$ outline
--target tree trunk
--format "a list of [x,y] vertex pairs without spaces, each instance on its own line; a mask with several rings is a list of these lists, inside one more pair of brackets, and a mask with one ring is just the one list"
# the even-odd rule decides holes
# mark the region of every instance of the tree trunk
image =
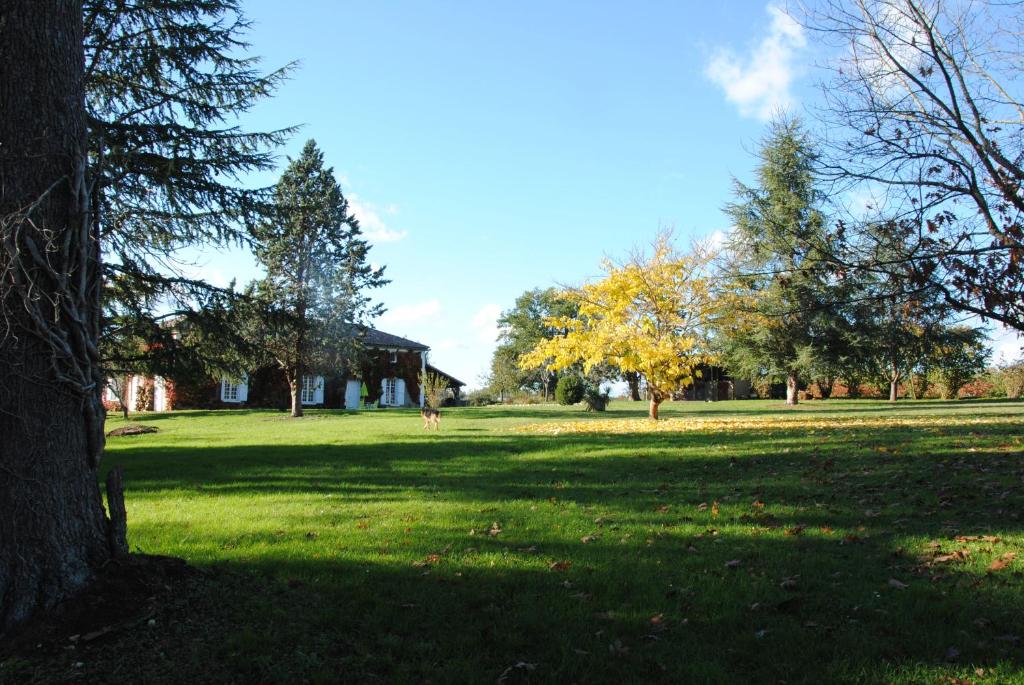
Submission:
[[[95,358],[99,311],[98,241],[83,190],[86,135],[83,86],[82,5],[76,0],[3,0],[0,13],[0,239],[12,252],[0,250],[0,302],[8,329],[0,331],[0,537],[0,636],[28,618],[34,611],[53,606],[83,587],[109,558],[108,527],[98,483],[98,465],[103,446],[102,376]],[[67,346],[57,352],[39,336],[42,329],[64,337]],[[47,249],[48,267],[26,259],[33,246]],[[28,314],[25,292],[48,316],[37,318]],[[55,366],[69,377],[76,372],[76,382],[57,380]],[[48,250],[46,232],[64,249]],[[30,222],[15,216],[31,209]],[[46,310],[47,300],[60,303]]]
[[786,405],[797,405],[799,401],[798,396],[798,378],[795,373],[791,373],[787,378],[786,382],[787,388],[787,392]]
[[637,372],[625,372],[624,377],[628,385],[631,401],[641,401],[640,386],[640,374]]
[[289,383],[291,402],[291,417],[296,418],[303,416],[303,408],[301,402],[301,393],[300,378],[297,374],[289,379]]
[[896,402],[899,398],[899,384],[900,376],[894,369],[892,375],[890,376],[889,389],[889,401]]
[[653,396],[652,396],[649,403],[649,419],[656,421],[659,419],[659,407],[662,400],[661,399],[657,399]]

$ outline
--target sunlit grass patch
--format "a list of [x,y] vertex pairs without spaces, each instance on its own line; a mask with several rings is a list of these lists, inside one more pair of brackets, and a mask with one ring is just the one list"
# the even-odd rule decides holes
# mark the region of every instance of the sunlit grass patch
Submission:
[[[1024,683],[1020,616],[1024,614],[1024,402],[883,402],[829,401],[789,410],[778,402],[666,403],[659,423],[648,422],[644,403],[615,402],[605,415],[589,415],[572,406],[496,407],[444,410],[441,432],[424,432],[416,411],[318,412],[296,421],[275,412],[185,412],[133,418],[161,427],[157,434],[111,438],[105,463],[124,469],[132,549],[179,556],[204,569],[263,579],[260,594],[247,593],[245,582],[228,582],[211,591],[236,618],[222,638],[156,646],[188,664],[222,660],[237,681],[349,681],[416,682],[494,682],[518,662],[535,666],[509,670],[506,682],[933,682]],[[118,656],[161,663],[153,654],[127,647]],[[204,681],[205,672],[184,670],[174,675]]]

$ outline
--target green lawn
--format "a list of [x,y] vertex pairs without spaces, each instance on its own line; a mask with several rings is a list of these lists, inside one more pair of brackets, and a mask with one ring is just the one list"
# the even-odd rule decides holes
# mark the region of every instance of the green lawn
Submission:
[[326,682],[747,682],[1024,683],[1024,403],[994,401],[924,402],[817,401],[789,410],[777,402],[667,403],[658,432],[644,430],[645,405],[617,401],[604,416],[556,406],[473,408],[445,411],[441,433],[425,433],[416,411],[314,412],[299,421],[264,411],[178,412],[133,418],[161,429],[158,434],[109,439],[105,464],[124,467],[132,551],[179,556],[210,572],[209,591],[225,613],[217,638],[169,643],[137,636],[132,658],[153,668],[147,679]]

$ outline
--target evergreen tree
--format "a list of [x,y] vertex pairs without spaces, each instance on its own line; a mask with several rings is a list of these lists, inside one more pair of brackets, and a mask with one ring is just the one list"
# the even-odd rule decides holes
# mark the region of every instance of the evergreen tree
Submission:
[[255,341],[283,371],[291,391],[292,417],[302,416],[300,397],[302,376],[317,371],[331,372],[352,364],[357,354],[360,325],[383,312],[380,304],[373,305],[365,291],[386,284],[383,267],[374,268],[366,262],[369,246],[362,238],[357,218],[349,212],[349,205],[334,177],[332,168],[325,168],[323,155],[313,140],[309,140],[298,157],[290,162],[275,187],[275,216],[253,227],[254,253],[268,274],[249,291],[277,318],[275,324],[256,332]]
[[761,146],[756,188],[735,182],[736,201],[725,209],[736,225],[727,252],[731,256],[722,300],[730,302],[719,322],[719,338],[729,367],[754,379],[786,381],[788,404],[796,404],[799,384],[814,372],[830,322],[823,314],[828,304],[828,275],[819,260],[825,235],[825,220],[819,208],[823,199],[815,186],[815,154],[805,132],[795,119],[775,121]]
[[198,366],[230,363],[231,355],[241,344],[225,314],[231,310],[231,294],[187,275],[190,246],[244,244],[248,241],[247,226],[257,222],[271,204],[269,189],[249,189],[240,182],[246,173],[273,168],[273,150],[293,131],[249,132],[238,126],[237,118],[275,90],[291,67],[263,74],[256,58],[247,55],[243,35],[249,26],[237,0],[85,0],[83,10],[85,66],[84,80],[88,118],[90,175],[94,180],[94,208],[99,219],[104,278],[101,350],[109,372],[137,371],[173,375]]

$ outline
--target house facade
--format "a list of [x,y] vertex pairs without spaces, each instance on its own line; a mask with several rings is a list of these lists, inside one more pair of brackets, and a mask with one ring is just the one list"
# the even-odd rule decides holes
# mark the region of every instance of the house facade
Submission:
[[[299,400],[307,408],[359,409],[373,407],[423,407],[424,399],[419,387],[419,375],[426,370],[438,373],[448,381],[451,394],[457,399],[463,383],[430,365],[428,361],[429,347],[422,343],[374,329],[365,329],[362,343],[365,351],[359,368],[339,370],[337,374],[311,374],[302,377]],[[123,392],[129,411],[165,411],[173,409],[195,409],[255,407],[285,409],[290,405],[290,391],[283,373],[279,368],[267,366],[253,370],[239,378],[225,377],[188,382],[173,382],[167,379],[136,376],[125,379]],[[109,386],[104,397],[108,410],[118,409],[117,395]]]
[[692,401],[714,401],[752,398],[753,393],[752,385],[749,380],[732,376],[722,367],[710,365],[701,365],[698,369],[699,377],[695,378],[692,384],[673,394],[673,400]]

